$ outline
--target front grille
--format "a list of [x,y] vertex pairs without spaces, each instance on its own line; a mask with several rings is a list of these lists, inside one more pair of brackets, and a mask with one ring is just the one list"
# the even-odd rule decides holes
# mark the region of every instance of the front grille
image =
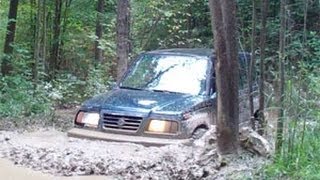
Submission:
[[112,130],[116,130],[132,132],[136,132],[139,128],[140,125],[142,121],[142,117],[127,116],[119,115],[114,115],[105,113],[104,112],[102,121],[103,129]]

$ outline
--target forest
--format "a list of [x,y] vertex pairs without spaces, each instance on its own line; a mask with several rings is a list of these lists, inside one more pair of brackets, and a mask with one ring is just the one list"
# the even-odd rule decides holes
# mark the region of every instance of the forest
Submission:
[[[215,44],[211,19],[212,17],[208,0],[130,0],[83,0],[79,1],[67,0],[0,0],[0,121],[12,121],[17,122],[41,117],[53,122],[57,110],[75,108],[89,97],[109,90],[121,77],[133,58],[142,52],[158,49],[175,48],[213,48]],[[271,128],[276,135],[274,146],[276,151],[270,162],[257,170],[255,176],[264,179],[316,179],[320,178],[320,152],[320,0],[236,0],[236,46],[239,52],[251,52],[252,63],[248,73],[255,74],[254,78],[259,82],[259,107],[251,107],[251,116],[254,108],[261,110],[259,134],[269,136],[267,128]],[[263,112],[276,111],[276,122],[270,122],[264,118]]]

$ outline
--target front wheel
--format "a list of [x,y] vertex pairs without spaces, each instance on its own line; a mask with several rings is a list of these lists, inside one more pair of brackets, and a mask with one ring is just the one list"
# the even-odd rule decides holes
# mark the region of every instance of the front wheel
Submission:
[[198,128],[193,132],[192,137],[192,139],[196,140],[201,138],[206,132],[208,129],[204,128]]

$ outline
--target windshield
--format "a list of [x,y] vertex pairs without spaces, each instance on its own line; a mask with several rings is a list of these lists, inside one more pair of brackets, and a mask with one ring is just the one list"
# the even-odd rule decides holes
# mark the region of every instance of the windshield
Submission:
[[206,73],[208,60],[205,58],[189,56],[173,55],[144,54],[140,57],[126,76],[119,86],[134,89],[139,89],[159,91],[164,91],[182,93],[196,95],[201,95],[205,94],[206,77]]

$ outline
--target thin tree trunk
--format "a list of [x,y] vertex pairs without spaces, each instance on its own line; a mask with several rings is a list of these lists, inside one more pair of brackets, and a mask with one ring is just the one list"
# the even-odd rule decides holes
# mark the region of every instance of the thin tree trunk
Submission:
[[237,50],[236,31],[236,2],[233,0],[226,1],[222,0],[210,0],[209,3],[212,15],[212,26],[214,34],[215,58],[216,85],[217,89],[217,122],[218,150],[223,154],[237,153],[238,148],[239,116],[238,84],[239,78],[239,70]]
[[61,31],[60,27],[61,23],[61,14],[62,4],[62,0],[55,0],[55,14],[53,28],[53,40],[52,47],[50,55],[49,70],[49,75],[51,79],[55,77],[55,71],[58,70],[58,66],[60,58],[60,51],[59,53],[60,47],[60,37]]
[[[150,28],[149,27],[149,32],[147,32],[145,33],[147,37],[146,38],[142,38],[141,40],[141,44],[142,49],[147,49],[147,48],[149,45],[153,35],[154,35],[154,34],[161,19],[161,17],[159,16],[157,17],[155,17],[155,21],[154,19]],[[144,43],[142,43],[143,42],[144,40]]]
[[[308,6],[308,0],[304,0],[305,5],[304,8],[304,22],[303,37],[303,48],[305,49],[303,49],[305,52],[307,37],[307,22]],[[302,149],[304,142],[304,138],[305,134],[306,124],[307,119],[305,118],[304,117],[303,123],[303,127],[301,141],[300,145]]]
[[264,87],[265,75],[264,71],[265,67],[264,68],[265,54],[265,50],[266,44],[265,46],[266,38],[266,32],[267,34],[266,27],[267,20],[268,4],[268,0],[263,0],[262,3],[261,11],[262,21],[262,26],[260,36],[260,75],[259,94],[259,128],[258,133],[263,136],[266,125],[266,124],[264,116],[265,96],[264,93]]
[[304,0],[304,18],[303,33],[303,46],[305,47],[306,41],[307,37],[306,39],[307,33],[307,22],[308,6],[308,0]]
[[119,81],[126,70],[128,65],[129,48],[130,44],[129,39],[129,33],[130,19],[129,21],[130,13],[129,5],[130,1],[128,0],[118,0],[117,7],[117,81]]
[[11,0],[9,9],[8,18],[7,31],[4,44],[4,48],[3,52],[5,55],[2,60],[1,71],[3,76],[8,75],[12,72],[13,67],[12,66],[12,60],[11,55],[13,52],[12,42],[13,44],[14,42],[16,26],[16,23],[18,7],[19,0]]
[[102,62],[103,60],[103,50],[99,45],[103,35],[103,24],[102,26],[105,6],[105,0],[98,0],[97,5],[97,12],[96,29],[96,35],[97,39],[95,41],[95,60],[98,62]]
[[41,59],[41,63],[40,67],[42,72],[45,72],[46,64],[47,48],[46,50],[47,44],[47,13],[47,5],[46,0],[42,0],[43,4],[42,11],[42,21],[43,25],[42,32],[42,46],[41,53],[42,57]]
[[284,50],[285,44],[285,37],[286,21],[285,12],[286,0],[281,0],[280,11],[280,28],[279,47],[279,55],[280,75],[279,93],[280,97],[279,102],[280,105],[278,118],[277,125],[277,132],[276,147],[276,151],[277,153],[281,153],[282,146],[283,142],[283,128],[284,124],[283,120],[284,114],[284,96],[285,98],[284,91],[284,85],[285,81],[284,72],[285,49]]
[[30,38],[31,46],[31,51],[35,49],[35,45],[36,37],[36,29],[37,17],[37,13],[34,11],[37,9],[37,5],[36,0],[30,0],[30,29],[28,33],[31,33],[29,34],[28,34],[28,38]]
[[34,62],[32,70],[34,84],[35,86],[35,88],[38,81],[38,66],[40,57],[41,47],[41,11],[42,10],[41,5],[41,0],[38,0],[37,4],[37,8],[36,21],[35,28],[34,45],[33,56]]
[[[40,75],[45,72],[45,68],[46,50],[46,12],[46,0],[38,0],[37,3],[37,9],[35,30],[34,51],[33,58],[34,56],[33,73],[33,78],[35,87],[40,78],[44,78]],[[43,73],[38,73],[41,72]]]
[[[59,49],[59,61],[57,61],[57,68],[58,70],[66,68],[68,66],[67,64],[68,62],[63,59],[64,55],[63,56],[64,42],[64,37],[66,33],[67,29],[68,21],[68,12],[70,8],[72,1],[73,0],[65,0],[63,14],[61,20],[62,18],[62,22],[60,24],[64,25],[60,28]],[[62,4],[61,10],[61,14],[62,14],[62,10],[63,6]]]
[[254,104],[253,99],[254,101],[253,92],[253,73],[255,62],[255,48],[256,30],[256,0],[252,0],[252,23],[251,46],[251,58],[249,68],[248,80],[249,90],[249,104],[250,114],[251,126],[255,131],[255,118],[253,117],[254,115]]

